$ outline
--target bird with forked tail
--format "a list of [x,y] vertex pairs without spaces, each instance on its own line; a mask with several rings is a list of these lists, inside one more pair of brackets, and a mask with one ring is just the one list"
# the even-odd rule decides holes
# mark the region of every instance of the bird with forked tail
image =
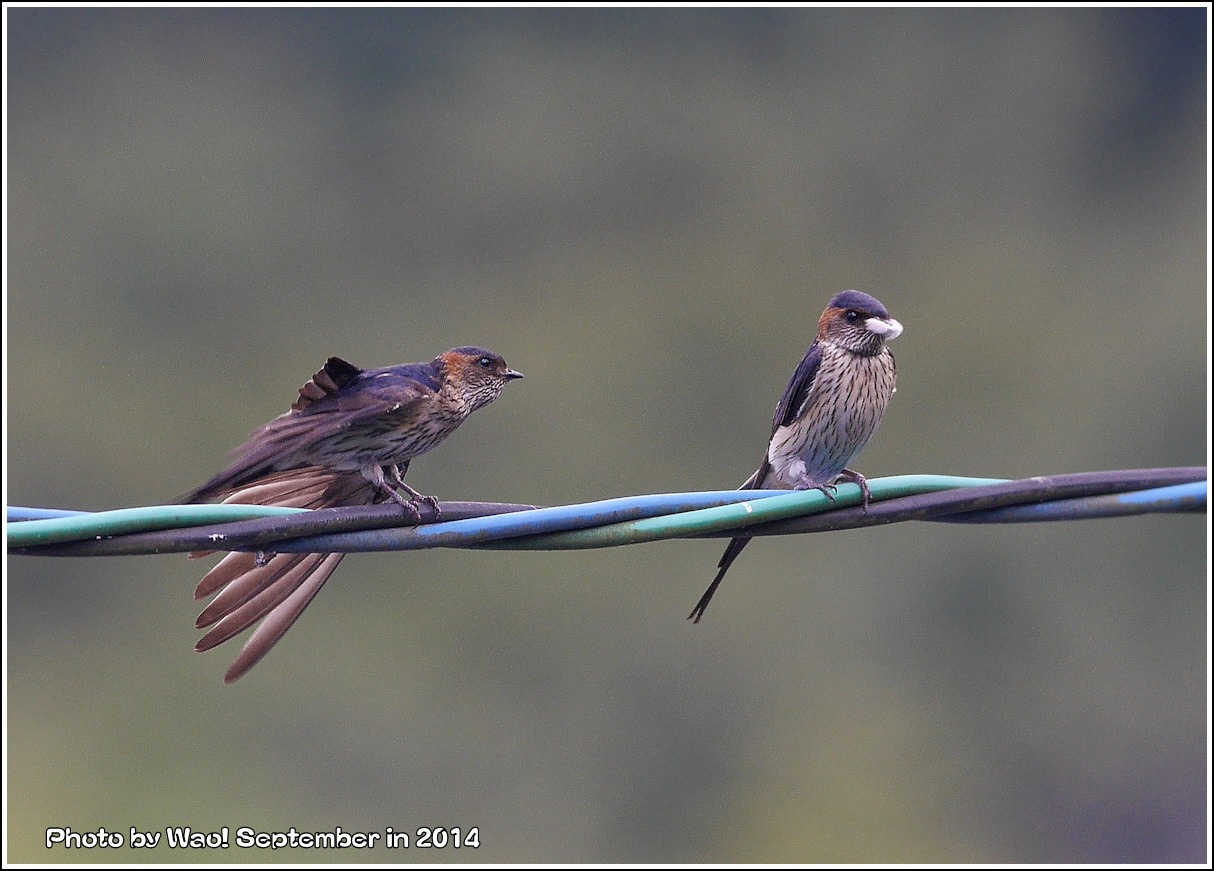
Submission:
[[[232,453],[237,457],[227,468],[182,498],[183,504],[223,497],[223,502],[308,508],[368,505],[392,500],[419,518],[422,502],[439,511],[437,499],[421,494],[402,481],[411,460],[440,444],[473,412],[495,400],[509,381],[523,377],[495,353],[466,345],[437,356],[433,361],[364,370],[334,356],[302,387],[292,408],[253,433],[247,442]],[[260,661],[300,615],[339,564],[343,553],[258,554],[231,552],[199,582],[195,599],[218,593],[196,620],[197,628],[211,627],[195,646],[200,651],[209,650],[261,621],[224,677],[233,682]]]
[[[900,335],[904,329],[875,297],[851,289],[835,295],[819,319],[817,337],[795,371],[775,409],[768,451],[759,467],[739,489],[818,489],[833,500],[834,483],[841,481],[859,484],[865,507],[872,498],[864,476],[846,467],[860,452],[880,422],[895,389],[896,365],[887,343]],[[688,617],[698,624],[727,571],[752,537],[732,537],[719,563],[718,572]]]

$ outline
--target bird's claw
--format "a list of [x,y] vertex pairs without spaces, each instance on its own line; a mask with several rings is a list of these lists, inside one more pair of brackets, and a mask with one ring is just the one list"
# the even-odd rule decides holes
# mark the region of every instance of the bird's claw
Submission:
[[[872,499],[872,494],[865,477],[858,473],[845,469],[835,480],[857,484],[861,491],[862,501],[861,505],[862,513],[866,514],[868,506]],[[803,481],[798,483],[796,489],[801,490],[816,489],[825,495],[832,503],[836,502],[837,487],[833,484],[815,484],[810,481]]]
[[417,494],[411,502],[415,506],[419,502],[426,504],[432,509],[436,518],[441,517],[442,511],[438,498],[432,495],[425,495]]
[[827,497],[833,504],[836,500],[835,493],[838,489],[830,484],[818,485],[809,480],[803,480],[796,484],[795,489],[800,491],[817,490]]
[[385,489],[390,498],[398,504],[417,521],[421,522],[421,513],[419,505],[424,504],[431,508],[436,518],[441,516],[441,508],[437,497],[418,493],[414,491],[407,497],[396,489],[389,487]]
[[860,488],[862,499],[861,507],[862,509],[862,514],[867,514],[867,508],[872,499],[872,494],[865,476],[859,473],[845,469],[838,480],[845,481],[857,484]]

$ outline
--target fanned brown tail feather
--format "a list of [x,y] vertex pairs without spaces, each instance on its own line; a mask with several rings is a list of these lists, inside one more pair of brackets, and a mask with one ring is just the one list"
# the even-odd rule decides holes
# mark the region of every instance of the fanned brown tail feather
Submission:
[[242,648],[236,659],[225,674],[224,680],[226,684],[235,681],[260,661],[290,628],[339,564],[344,553],[307,555],[321,558],[318,565],[303,574],[299,584],[288,597],[269,613]]
[[[195,599],[217,594],[196,619],[197,628],[211,627],[195,646],[198,651],[206,651],[230,639],[262,620],[261,625],[250,637],[224,678],[226,682],[234,681],[258,663],[292,625],[340,563],[343,553],[284,553],[272,555],[230,552],[201,580],[195,591]],[[270,505],[315,509],[328,507],[373,504],[382,498],[358,472],[339,472],[319,467],[308,467],[277,473],[229,493],[223,503]]]

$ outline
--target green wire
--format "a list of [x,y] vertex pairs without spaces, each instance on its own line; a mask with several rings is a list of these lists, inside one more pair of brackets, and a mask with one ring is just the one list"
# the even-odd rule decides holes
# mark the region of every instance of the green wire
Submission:
[[[519,550],[552,550],[585,549],[619,546],[742,528],[767,522],[808,515],[861,503],[861,490],[857,484],[843,484],[838,487],[834,501],[818,490],[797,491],[778,496],[632,521],[619,522],[597,527],[486,542],[478,546],[484,549]],[[910,495],[1006,483],[1008,479],[962,477],[933,475],[905,475],[868,480],[874,502]]]
[[[800,491],[718,507],[563,532],[546,533],[486,543],[482,546],[503,549],[575,549],[614,546],[742,527],[763,522],[814,513],[860,503],[859,486],[845,483],[839,487],[834,504],[818,490]],[[209,525],[305,512],[306,509],[234,504],[147,506],[6,524],[8,548],[32,547],[157,530]],[[1002,482],[1003,480],[930,475],[911,475],[870,480],[870,487],[875,499]]]
[[9,548],[35,546],[154,530],[207,525],[299,513],[308,509],[283,507],[233,504],[158,506],[129,508],[50,519],[6,523],[6,543]]
[[[372,523],[362,532],[341,531],[335,551],[351,545],[343,536],[374,536],[375,547],[353,548],[387,550],[441,546],[512,550],[565,550],[607,547],[713,534],[742,534],[751,526],[804,517],[861,503],[860,487],[851,483],[840,485],[833,501],[820,491],[766,492],[772,495],[736,494],[740,501],[708,508],[689,508],[688,503],[710,504],[721,500],[689,500],[685,497],[730,496],[730,492],[640,496],[530,511],[520,506],[473,505],[500,510],[479,512],[424,528],[381,529]],[[34,509],[10,509],[6,544],[9,550],[105,539],[134,533],[170,530],[305,513],[306,509],[234,504],[215,505],[155,506],[19,521],[20,514]],[[874,503],[946,491],[1017,483],[1006,479],[933,475],[906,475],[869,480]],[[1191,468],[1079,474],[1060,478],[1103,478],[1140,489],[1154,482],[1202,477],[1204,468]],[[226,534],[220,531],[201,530],[193,534],[202,550],[211,542],[226,542]],[[289,550],[312,544],[329,545],[333,535],[305,533]],[[1042,493],[1057,491],[1057,476],[1019,481],[1031,487],[1035,482]],[[153,545],[146,552],[170,552],[173,547]],[[982,507],[975,503],[964,510],[972,512]],[[628,515],[638,519],[615,520]]]

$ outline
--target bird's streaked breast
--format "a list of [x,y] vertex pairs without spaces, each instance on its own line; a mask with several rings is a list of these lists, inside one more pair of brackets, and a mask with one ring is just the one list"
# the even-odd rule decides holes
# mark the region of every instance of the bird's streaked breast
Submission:
[[822,347],[822,359],[810,392],[793,422],[776,430],[769,446],[768,457],[779,482],[794,487],[805,477],[817,485],[828,485],[861,450],[880,422],[895,387],[895,369],[892,355],[887,350],[872,356],[856,355],[828,344]]

